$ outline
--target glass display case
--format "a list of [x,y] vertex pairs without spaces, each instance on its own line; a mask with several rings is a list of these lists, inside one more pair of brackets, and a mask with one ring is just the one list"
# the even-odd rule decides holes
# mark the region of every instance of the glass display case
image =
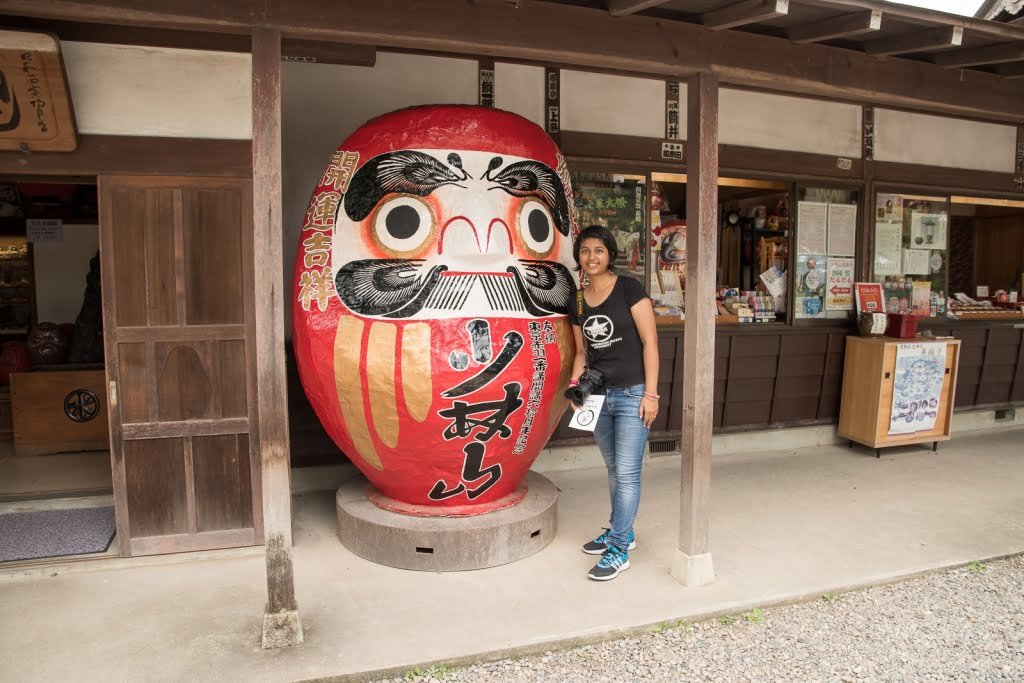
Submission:
[[848,319],[854,316],[854,288],[857,253],[856,249],[859,217],[860,192],[852,189],[820,187],[800,187],[797,192],[795,236],[796,249],[794,264],[795,270],[793,300],[795,319]]
[[14,336],[27,334],[34,321],[35,311],[33,274],[31,246],[24,237],[0,237],[0,336],[0,340]]
[[906,194],[877,193],[874,208],[874,251],[872,265],[872,280],[882,284],[885,309],[887,313],[911,314],[922,317],[943,316],[946,312],[949,204],[947,197]]

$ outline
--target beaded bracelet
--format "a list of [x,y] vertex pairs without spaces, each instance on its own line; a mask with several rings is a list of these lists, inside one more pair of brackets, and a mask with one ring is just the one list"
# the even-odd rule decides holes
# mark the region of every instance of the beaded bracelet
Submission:
[[656,400],[660,399],[660,395],[650,393],[645,391],[644,393],[644,397]]

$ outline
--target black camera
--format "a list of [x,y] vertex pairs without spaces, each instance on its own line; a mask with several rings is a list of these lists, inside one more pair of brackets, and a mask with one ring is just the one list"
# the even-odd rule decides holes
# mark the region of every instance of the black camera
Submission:
[[597,389],[603,384],[604,379],[602,373],[592,368],[585,368],[583,372],[578,379],[578,384],[574,386],[570,386],[564,393],[565,397],[577,405],[582,405],[587,398]]

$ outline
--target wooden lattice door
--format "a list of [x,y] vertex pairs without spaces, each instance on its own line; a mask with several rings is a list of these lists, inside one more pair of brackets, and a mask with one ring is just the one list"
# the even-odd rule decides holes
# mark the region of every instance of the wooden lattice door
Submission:
[[112,461],[118,538],[123,555],[140,555],[249,545],[262,542],[259,459],[250,452],[254,419],[253,265],[251,180],[247,178],[152,177],[105,176],[100,178],[101,261]]

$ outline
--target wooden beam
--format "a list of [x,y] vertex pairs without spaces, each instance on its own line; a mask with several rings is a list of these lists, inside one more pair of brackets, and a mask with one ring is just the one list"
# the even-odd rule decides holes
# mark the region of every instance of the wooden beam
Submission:
[[682,458],[679,543],[671,572],[676,579],[688,586],[703,585],[713,580],[714,575],[708,541],[710,508],[711,456],[712,445],[714,376],[715,338],[715,310],[712,304],[715,298],[717,255],[718,163],[718,80],[713,74],[698,74],[688,80],[687,160],[687,196],[686,203],[688,271],[685,295],[686,313],[683,347],[683,421],[681,437]]
[[649,8],[665,4],[669,0],[609,0],[608,7],[609,14],[617,17],[631,14],[642,11]]
[[78,149],[67,153],[25,153],[13,151],[0,151],[0,173],[45,176],[95,176],[100,174],[119,175],[190,175],[228,177],[247,177],[251,175],[251,140],[222,140],[187,138],[167,138],[132,136],[80,135]]
[[266,557],[268,599],[264,616],[263,648],[280,647],[302,643],[303,637],[295,597],[292,553],[291,500],[284,320],[287,298],[282,290],[283,268],[281,101],[281,35],[276,29],[256,28],[252,30],[253,153],[253,239],[256,246],[253,252],[255,278],[254,293],[256,302],[254,320],[257,424],[253,438],[258,449],[262,478],[263,519]]
[[[54,21],[28,17],[0,15],[0,26],[11,29],[53,33],[63,40],[97,43],[247,53],[251,51],[250,35],[176,30],[171,29],[64,21]],[[284,39],[282,43],[282,60],[365,66],[374,66],[376,58],[375,46],[343,43],[294,39]]]
[[[0,11],[26,16],[195,30],[248,33],[255,16],[287,37],[375,45],[380,49],[422,50],[475,57],[484,56],[638,74],[650,77],[684,79],[699,71],[713,71],[723,84],[950,115],[1016,123],[1024,122],[1024,84],[979,71],[950,71],[916,60],[880,60],[854,52],[815,44],[795,45],[785,39],[737,31],[726,33],[705,30],[699,25],[634,15],[614,19],[603,11],[545,2],[521,3],[517,8],[505,3],[455,3],[445,0],[376,0],[372,3],[324,3],[313,0],[233,0],[168,4],[155,0],[0,0]],[[999,25],[997,29],[1021,35],[1020,29]],[[967,26],[991,24],[963,19]],[[415,8],[415,26],[408,20]]]
[[878,31],[881,27],[883,13],[877,10],[852,13],[818,21],[810,22],[794,26],[787,30],[787,36],[791,42],[802,44],[825,41],[837,38],[854,36]]
[[1007,43],[976,48],[959,50],[945,54],[934,55],[933,61],[936,65],[949,68],[1017,62],[1024,59],[1024,42],[1018,43]]
[[864,48],[866,53],[874,57],[897,55],[955,47],[961,45],[963,36],[963,28],[959,26],[952,26],[907,33],[895,36],[880,38],[865,43]]
[[1024,77],[1024,61],[1020,62],[1008,63],[996,67],[996,73],[1005,78],[1020,78]]
[[727,29],[771,19],[788,14],[789,0],[742,0],[742,1],[717,10],[704,13],[700,17],[700,21],[704,28],[712,30],[722,30]]

